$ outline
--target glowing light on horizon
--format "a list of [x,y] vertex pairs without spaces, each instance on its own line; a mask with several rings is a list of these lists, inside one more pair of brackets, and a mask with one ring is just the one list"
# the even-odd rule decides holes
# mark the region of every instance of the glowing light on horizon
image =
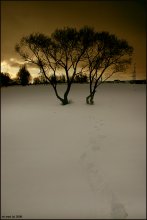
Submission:
[[[19,70],[20,66],[24,64],[24,62],[20,61],[18,61],[18,60],[14,58],[10,58],[8,63],[6,60],[3,60],[1,63],[1,72],[5,73],[9,73],[11,78],[15,78]],[[28,70],[32,76],[33,77],[34,77],[38,76],[39,70],[36,68],[32,67],[28,67]],[[18,66],[13,66],[13,65],[17,64],[16,65],[18,64]]]
[[[12,66],[14,64],[18,65],[22,65],[26,62],[18,60],[17,59],[12,57],[12,58],[9,59],[10,63],[12,63]],[[11,66],[11,65],[10,64],[10,66]]]
[[8,63],[4,60],[4,61],[1,62],[1,71],[4,72],[8,72],[10,68],[9,67]]
[[[19,70],[20,66],[24,64],[26,62],[20,61],[22,60],[18,60],[15,58],[11,57],[8,61],[4,60],[1,63],[1,72],[5,73],[9,73],[11,78],[15,78]],[[114,74],[113,76],[109,78],[110,81],[116,79],[124,80],[125,79],[132,79],[132,67],[130,67],[126,72],[120,73],[122,72]],[[32,77],[32,78],[36,77],[40,75],[39,73],[39,71],[40,73],[39,68],[32,66],[27,66],[27,68],[30,73]],[[57,75],[64,74],[64,70],[62,73],[59,69],[57,72]],[[104,74],[107,75],[107,72]],[[77,70],[80,71],[80,69]]]

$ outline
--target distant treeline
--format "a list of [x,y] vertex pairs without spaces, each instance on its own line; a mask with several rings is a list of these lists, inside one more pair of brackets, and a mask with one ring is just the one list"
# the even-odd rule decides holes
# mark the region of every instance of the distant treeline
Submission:
[[[43,76],[42,75],[34,78],[33,80],[31,76],[32,75],[29,75],[23,78],[23,76],[19,74],[15,77],[17,78],[11,78],[9,73],[5,73],[1,72],[0,75],[0,85],[3,87],[19,85],[24,85],[22,86],[31,85],[49,84],[51,83]],[[74,80],[74,83],[88,83],[88,77],[86,75],[80,74],[76,76]],[[50,77],[49,76],[51,82],[64,83],[66,83],[66,77],[63,75],[54,77],[52,74]]]
[[[49,81],[42,75],[34,78],[33,81],[32,85],[33,84],[35,85],[40,84],[44,84],[59,83],[66,83],[67,81],[66,77],[64,76],[66,75],[61,74],[60,76],[56,76],[52,75],[49,76]],[[88,76],[86,74],[82,74],[80,73],[76,75],[73,81],[73,83],[88,83]],[[70,77],[69,78],[70,80]]]
[[[41,74],[40,76],[33,78],[27,69],[25,65],[22,65],[19,70],[15,78],[11,78],[10,74],[9,73],[5,73],[1,72],[0,75],[0,82],[1,86],[6,86],[23,85],[23,86],[30,85],[46,84],[57,83],[66,83],[67,81],[65,75],[61,74],[57,76],[58,75],[52,75],[48,76],[48,80],[44,75]],[[76,83],[88,83],[88,77],[86,74],[82,73],[78,73],[75,77],[73,82]],[[70,77],[69,78],[70,80]]]
[[[9,73],[2,73],[4,72],[0,73],[0,83],[1,87],[13,86],[18,85],[24,85],[22,86],[31,85],[39,85],[43,84],[44,85],[49,84],[51,83],[44,78],[46,77],[40,76],[36,77],[32,80],[31,74],[30,76],[28,73],[28,77],[24,78],[19,76],[21,75],[19,73],[16,78],[11,78]],[[133,84],[146,84],[147,81],[145,80],[116,80],[112,81],[106,81],[103,83],[123,83],[128,84],[126,83]],[[80,74],[76,76],[74,80],[74,83],[88,83],[88,77],[85,75]],[[66,83],[66,79],[64,75],[58,76],[55,78],[52,74],[50,77],[51,81],[55,81],[60,84],[61,83]]]
[[[53,83],[57,84],[58,83],[67,83],[67,79],[65,75],[61,74],[62,75],[52,75],[48,76],[48,80],[44,75],[37,76],[39,77],[32,78],[31,74],[30,74],[25,65],[22,65],[19,70],[15,78],[12,79],[9,73],[5,73],[1,72],[0,75],[0,83],[3,88],[3,86],[7,86],[24,85],[22,86],[31,85],[49,84]],[[87,75],[81,72],[79,72],[74,78],[73,83],[89,83],[89,80]],[[104,81],[104,83],[122,83],[139,84],[146,84],[146,80],[125,80],[116,80],[112,81]],[[70,77],[69,75],[69,79],[70,81]]]
[[22,65],[19,70],[16,76],[17,77],[12,79],[9,73],[5,73],[1,72],[0,75],[0,82],[1,86],[6,86],[17,85],[21,85],[26,86],[24,85],[29,85],[32,79],[31,75],[27,69],[25,65]]
[[137,84],[146,84],[147,80],[115,80],[113,81],[106,81],[106,83],[124,83]]

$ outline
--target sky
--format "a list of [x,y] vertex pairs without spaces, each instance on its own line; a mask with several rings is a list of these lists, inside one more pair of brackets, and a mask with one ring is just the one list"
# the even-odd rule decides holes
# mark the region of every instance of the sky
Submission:
[[[134,0],[130,1],[120,0],[115,1],[107,0],[95,1],[91,0],[85,1],[84,0],[80,1],[73,0],[69,1],[15,1],[6,1],[2,0],[1,3],[1,71],[10,73],[14,78],[20,67],[24,62],[19,55],[15,51],[15,45],[19,42],[21,38],[34,32],[39,32],[50,35],[56,29],[66,27],[66,26],[80,28],[86,25],[93,27],[97,31],[108,31],[120,38],[127,40],[130,45],[134,47],[134,52],[132,64],[128,71],[125,73],[113,76],[116,79],[132,79],[132,75],[135,62],[136,64],[136,79],[146,79],[146,9],[144,0]],[[35,68],[28,68],[33,77],[40,71]]]

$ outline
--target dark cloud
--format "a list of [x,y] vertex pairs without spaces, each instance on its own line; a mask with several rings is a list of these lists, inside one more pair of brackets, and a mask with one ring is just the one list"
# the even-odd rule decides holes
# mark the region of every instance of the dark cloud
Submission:
[[10,60],[6,61],[3,62],[7,64],[5,65],[7,65],[12,68],[19,68],[23,65],[26,65],[27,68],[32,69],[38,69],[36,65],[32,63],[28,63],[24,61],[16,60],[18,59],[11,58]]

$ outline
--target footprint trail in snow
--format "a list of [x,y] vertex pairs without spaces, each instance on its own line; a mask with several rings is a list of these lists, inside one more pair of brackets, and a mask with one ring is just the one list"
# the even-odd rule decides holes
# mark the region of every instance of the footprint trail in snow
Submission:
[[[123,204],[119,202],[114,192],[112,192],[111,188],[106,180],[101,168],[102,164],[98,163],[101,156],[101,148],[100,143],[102,146],[102,141],[105,137],[104,135],[100,135],[96,134],[99,135],[92,138],[92,134],[91,136],[89,140],[89,145],[87,149],[83,153],[80,157],[80,161],[86,181],[87,181],[92,192],[94,197],[95,203],[95,218],[99,218],[120,219],[125,219],[129,216],[128,215]],[[94,128],[94,129],[98,131],[99,129],[98,125],[96,124]],[[104,125],[101,121],[100,126]],[[99,140],[99,143],[96,141]],[[94,132],[91,133],[93,134]]]

